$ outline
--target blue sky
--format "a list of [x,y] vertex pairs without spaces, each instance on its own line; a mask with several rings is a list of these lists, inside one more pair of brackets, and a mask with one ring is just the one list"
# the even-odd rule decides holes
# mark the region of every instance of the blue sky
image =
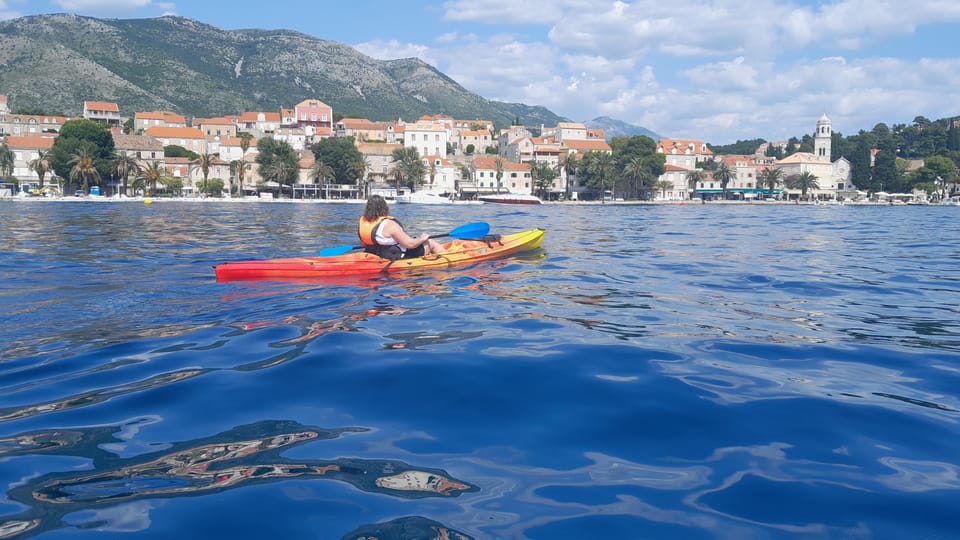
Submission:
[[346,43],[375,58],[420,57],[475,93],[490,99],[544,106],[577,122],[605,115],[648,128],[666,137],[698,139],[718,144],[759,137],[775,141],[812,132],[822,113],[832,118],[834,130],[849,135],[880,123],[910,123],[917,115],[933,119],[960,115],[960,3],[955,0],[832,0],[599,1],[591,0],[446,0],[415,2],[384,1],[200,0],[165,2],[150,0],[0,0],[0,19],[34,14],[68,12],[99,17],[137,18],[176,14],[226,29],[255,28],[296,30],[315,37]]

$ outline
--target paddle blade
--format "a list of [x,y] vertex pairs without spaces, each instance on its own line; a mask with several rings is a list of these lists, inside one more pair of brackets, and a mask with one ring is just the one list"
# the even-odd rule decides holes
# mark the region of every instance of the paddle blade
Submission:
[[473,239],[480,238],[488,234],[490,230],[490,224],[483,222],[476,222],[474,223],[469,223],[452,230],[447,236],[459,239]]
[[319,251],[319,257],[328,257],[342,255],[347,253],[355,249],[361,249],[362,246],[342,245],[333,247],[325,248]]

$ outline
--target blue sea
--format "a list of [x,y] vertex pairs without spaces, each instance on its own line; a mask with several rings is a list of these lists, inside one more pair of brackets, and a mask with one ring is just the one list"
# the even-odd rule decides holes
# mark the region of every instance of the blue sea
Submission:
[[547,230],[543,248],[507,259],[418,274],[292,282],[216,282],[212,266],[225,261],[314,254],[324,247],[356,243],[357,204],[0,201],[0,538],[596,539],[867,539],[960,538],[960,213],[957,207],[806,206],[770,204],[392,206],[411,232],[439,234],[469,222],[484,221],[503,234],[539,227]]

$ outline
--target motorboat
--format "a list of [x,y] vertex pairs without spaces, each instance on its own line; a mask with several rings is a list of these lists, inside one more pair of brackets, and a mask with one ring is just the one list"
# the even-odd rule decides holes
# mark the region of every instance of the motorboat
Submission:
[[533,195],[525,193],[519,193],[510,192],[506,193],[500,193],[485,195],[479,195],[478,200],[490,203],[511,204],[540,204],[542,203],[541,199]]

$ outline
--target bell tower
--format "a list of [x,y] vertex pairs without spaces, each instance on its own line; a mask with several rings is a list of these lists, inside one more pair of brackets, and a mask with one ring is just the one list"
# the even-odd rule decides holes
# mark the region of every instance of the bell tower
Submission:
[[815,156],[817,161],[831,162],[832,127],[831,122],[828,117],[824,114],[817,122],[814,140]]

